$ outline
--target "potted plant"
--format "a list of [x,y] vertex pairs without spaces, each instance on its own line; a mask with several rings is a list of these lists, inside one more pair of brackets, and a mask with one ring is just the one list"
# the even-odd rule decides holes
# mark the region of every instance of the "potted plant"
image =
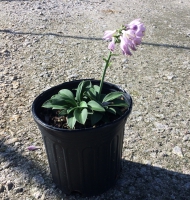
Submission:
[[89,196],[101,194],[114,185],[121,171],[121,163],[124,129],[126,121],[132,109],[132,100],[130,96],[127,92],[115,85],[104,81],[106,71],[110,64],[111,57],[114,56],[115,46],[118,42],[124,55],[131,55],[131,50],[136,50],[136,48],[141,42],[145,29],[144,24],[137,19],[117,30],[105,32],[103,39],[111,41],[108,46],[109,54],[107,59],[104,58],[105,64],[101,80],[78,80],[67,82],[51,88],[39,95],[34,101],[32,107],[32,114],[42,134],[47,154],[52,176],[55,183],[64,193],[69,194],[73,192],[78,192],[85,196]]

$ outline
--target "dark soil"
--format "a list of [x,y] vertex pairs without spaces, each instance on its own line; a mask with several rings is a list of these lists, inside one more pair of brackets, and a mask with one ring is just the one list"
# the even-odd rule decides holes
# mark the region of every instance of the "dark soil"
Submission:
[[[43,108],[41,112],[40,118],[46,123],[54,127],[66,129],[71,129],[68,126],[66,117],[64,116],[60,116],[59,114],[60,110],[56,110],[46,109]],[[104,121],[100,120],[97,124],[92,127],[94,128],[103,125],[107,123],[111,123],[120,117],[117,113],[116,115],[110,113],[108,114],[107,115],[107,121]],[[87,119],[86,123],[84,125],[77,122],[76,121],[75,129],[80,129],[91,128],[92,126],[90,122],[91,121]],[[123,115],[124,113],[126,110],[127,109],[123,110],[122,111]]]

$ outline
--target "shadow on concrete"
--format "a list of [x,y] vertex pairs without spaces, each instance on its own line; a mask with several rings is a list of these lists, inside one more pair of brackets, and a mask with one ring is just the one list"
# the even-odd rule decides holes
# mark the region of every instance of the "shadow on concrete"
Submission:
[[169,48],[174,48],[185,49],[190,50],[190,47],[180,46],[176,45],[164,44],[160,44],[152,43],[142,42],[143,45],[147,45],[160,47]]
[[[102,38],[89,37],[77,36],[66,35],[53,33],[40,33],[24,32],[14,31],[6,29],[4,30],[0,30],[0,32],[1,32],[17,35],[29,35],[46,36],[53,36],[67,38],[79,39],[92,40],[102,40]],[[164,44],[150,43],[146,42],[142,42],[143,45],[147,45],[161,47],[168,48],[172,48],[185,49],[190,50],[190,47],[180,46],[176,45]]]
[[[154,199],[161,200],[161,199],[168,200],[174,199],[178,200],[186,200],[190,199],[190,175],[167,170],[161,168],[143,164],[139,163],[132,162],[127,160],[123,160],[123,169],[121,175],[118,180],[114,188],[112,188],[114,194],[121,193],[124,199],[131,199],[150,200]],[[0,140],[0,161],[8,163],[12,170],[20,174],[31,182],[31,180],[36,184],[47,189],[52,188],[53,184],[51,179],[51,175],[47,171],[47,164],[36,162],[23,155],[17,151],[10,145],[5,145],[3,141],[4,140]],[[53,192],[55,196],[60,198],[59,190],[55,189],[54,188]],[[78,194],[73,195],[77,198],[81,196]],[[34,151],[30,153],[35,155]],[[44,181],[38,178],[42,177]]]
[[37,33],[27,32],[23,32],[15,31],[17,32],[9,30],[5,29],[7,30],[0,30],[0,32],[8,33],[16,35],[30,35],[45,36],[53,36],[67,38],[79,39],[94,40],[102,40],[102,38],[87,37],[79,36],[75,36],[67,35],[52,33]]
[[[123,191],[126,195],[125,199],[154,200],[173,200],[171,199],[180,200],[186,200],[190,199],[190,174],[184,174],[172,171],[167,170],[162,168],[152,166],[139,163],[132,162],[127,160],[123,160],[123,170],[120,178],[117,183],[115,187]],[[127,198],[128,195],[131,198]]]
[[[11,168],[14,173],[17,174],[21,174],[18,176],[23,178],[23,182],[27,182],[31,183],[32,182],[38,186],[42,186],[46,188],[46,189],[50,189],[55,188],[54,184],[53,184],[51,175],[48,171],[48,167],[45,163],[41,163],[38,161],[32,161],[36,158],[30,159],[26,156],[24,156],[16,150],[13,146],[4,144],[3,140],[0,140],[0,162],[6,162],[6,168]],[[57,197],[61,197],[58,189],[54,189],[53,192]],[[26,149],[26,150],[23,151],[27,151],[31,154],[33,154],[32,156],[33,158],[36,154],[35,153]]]

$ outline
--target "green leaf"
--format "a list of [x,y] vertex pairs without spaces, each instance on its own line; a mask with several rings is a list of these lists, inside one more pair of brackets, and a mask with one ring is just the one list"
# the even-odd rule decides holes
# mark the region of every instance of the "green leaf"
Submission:
[[94,125],[102,119],[103,115],[103,113],[98,112],[94,112],[91,116],[90,120],[91,118],[91,125],[93,126]]
[[104,97],[103,102],[107,102],[115,99],[121,96],[122,96],[123,92],[112,92],[108,94]]
[[101,112],[105,112],[104,106],[103,108],[100,104],[93,100],[92,100],[88,102],[88,105],[92,110]]
[[83,80],[82,82],[80,82],[77,88],[76,93],[76,99],[79,103],[81,101],[81,97],[82,89],[84,82]]
[[104,102],[100,104],[104,107],[104,108],[113,103],[109,102]]
[[98,85],[94,85],[93,87],[95,91],[99,94],[100,88]]
[[96,100],[98,96],[98,93],[93,89],[95,88],[90,88],[86,93],[88,97],[92,100]]
[[67,110],[67,114],[68,114],[76,109],[78,107],[72,107],[68,109]]
[[54,99],[55,100],[50,100],[52,99],[48,100],[47,101],[43,103],[42,107],[47,108],[58,109],[62,109],[66,108],[66,106],[61,104],[63,104],[63,101],[59,100],[58,101]]
[[74,117],[74,113],[73,112],[69,113],[69,115],[67,117],[67,122],[68,126],[72,129],[74,129],[74,127],[76,123],[76,118]]
[[69,103],[68,103],[62,99],[50,99],[51,102],[53,106],[56,105],[63,106],[64,107],[68,107],[69,105]]
[[59,112],[59,116],[63,116],[67,115],[67,111],[68,110],[64,109]]
[[116,99],[112,101],[110,105],[107,106],[115,107],[113,106],[120,107],[129,107],[128,102],[127,104],[124,100],[118,99]]
[[42,104],[42,107],[47,108],[52,108],[53,106],[51,100],[48,100]]
[[88,112],[86,108],[85,108],[81,110],[80,108],[76,108],[78,109],[75,109],[74,114],[74,116],[79,123],[84,124],[85,124],[88,114]]
[[66,106],[57,105],[53,105],[52,109],[64,109],[65,107]]
[[69,90],[67,89],[63,89],[59,91],[58,95],[60,95],[64,101],[68,103],[69,104],[73,104],[71,105],[76,106],[77,105],[75,100],[74,97],[73,93]]
[[89,80],[80,82],[77,88],[76,95],[76,99],[79,103],[82,99],[82,97],[83,93],[86,89],[91,87],[92,86],[91,81],[87,81]]
[[80,107],[83,108],[87,108],[88,107],[86,102],[85,101],[81,101],[80,103]]
[[71,106],[76,106],[76,103],[74,99],[71,99],[66,96],[64,96],[59,93],[57,94],[52,96],[50,100],[52,104],[52,105],[56,105],[63,106],[63,108],[67,108]]
[[67,98],[74,99],[74,95],[73,94],[70,90],[66,89],[61,89],[63,90],[60,90],[58,94],[60,94],[63,98]]
[[105,110],[111,113],[114,114],[116,114],[117,113],[115,109],[116,108],[112,108],[110,107]]
[[49,99],[54,100],[55,99],[60,100],[64,100],[64,99],[60,94],[56,94],[54,95]]

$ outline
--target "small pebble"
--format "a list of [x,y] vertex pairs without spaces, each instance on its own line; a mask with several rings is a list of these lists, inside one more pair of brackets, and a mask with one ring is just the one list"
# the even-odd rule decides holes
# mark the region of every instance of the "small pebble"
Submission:
[[0,193],[4,192],[5,188],[1,183],[0,188]]
[[172,80],[175,76],[173,75],[169,75],[167,76],[168,80]]
[[23,192],[23,188],[22,187],[18,187],[14,189],[15,193],[19,193]]
[[9,139],[5,141],[5,145],[9,145],[14,143],[18,141],[18,138],[13,138]]
[[13,183],[9,181],[7,184],[7,187],[8,191],[12,189],[14,185]]
[[190,135],[188,135],[190,134],[186,135],[183,137],[183,141],[186,142],[186,141],[190,141]]
[[172,153],[181,157],[183,157],[183,154],[181,148],[178,146],[176,146],[174,147],[172,152],[174,152]]

